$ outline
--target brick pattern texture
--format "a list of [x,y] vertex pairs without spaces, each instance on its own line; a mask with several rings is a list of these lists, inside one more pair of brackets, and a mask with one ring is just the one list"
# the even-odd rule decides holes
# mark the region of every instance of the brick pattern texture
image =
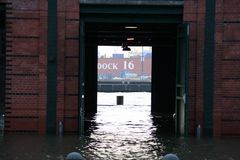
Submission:
[[[23,132],[41,134],[46,134],[46,113],[47,91],[47,53],[48,9],[48,0],[0,0],[0,3],[6,4],[7,13],[6,14],[6,20],[7,38],[6,42],[7,50],[6,55],[7,59],[6,72],[7,70],[6,81],[6,126],[5,128],[6,132]],[[78,82],[79,32],[79,0],[58,0],[58,55],[57,100],[57,123],[60,121],[64,121],[65,131],[70,133],[77,132],[78,102]]]
[[[7,11],[6,14],[6,27],[7,31],[6,50],[7,61],[6,70],[6,126],[5,130],[8,132],[30,132],[40,134],[45,134],[46,130],[47,70],[47,37],[48,25],[47,20],[48,0],[0,0],[0,3],[5,3]],[[213,124],[214,136],[240,136],[240,55],[240,3],[236,0],[227,1],[221,0],[216,0],[216,17],[214,79],[215,79],[214,88]],[[79,0],[58,0],[58,45],[57,88],[57,123],[63,121],[66,133],[77,133],[78,123],[78,104],[79,56]],[[188,22],[190,26],[189,57],[189,106],[188,121],[190,134],[195,134],[196,125],[203,124],[203,65],[205,18],[205,0],[185,0],[183,21]]]
[[29,0],[1,0],[0,3],[6,3],[6,31],[7,29],[6,38],[6,62],[7,60],[6,69],[6,105],[5,112],[6,116],[5,127],[6,132],[18,132],[37,133],[41,134],[45,133],[46,101],[46,83],[47,45],[47,1]]
[[204,45],[204,41],[205,11],[205,1],[203,0],[185,0],[184,3],[184,14],[183,20],[188,23],[189,23],[190,27],[189,42],[189,94],[189,108],[188,119],[187,119],[189,126],[189,131],[187,131],[191,134],[195,134],[195,129],[199,123],[202,127],[203,121],[203,63]]
[[63,121],[65,133],[72,133],[76,134],[78,131],[78,95],[79,87],[78,89],[79,73],[79,0],[59,0],[58,3],[58,60],[57,94],[58,95],[57,100],[57,122]]
[[240,73],[240,20],[240,11],[239,9],[240,5],[238,0],[225,1],[223,0],[216,0],[216,22],[215,45],[215,84],[214,123],[214,130],[215,136],[240,136]]
[[[215,34],[215,48],[214,71],[214,94],[213,117],[213,133],[215,137],[226,136],[240,136],[240,75],[240,37],[240,13],[238,0],[227,1],[221,0],[216,0]],[[184,21],[188,22],[190,25],[189,68],[190,68],[189,77],[189,120],[188,118],[189,126],[189,131],[191,134],[195,134],[195,129],[198,124],[202,125],[203,119],[203,65],[204,43],[204,38],[205,22],[205,1],[201,0],[184,0]]]

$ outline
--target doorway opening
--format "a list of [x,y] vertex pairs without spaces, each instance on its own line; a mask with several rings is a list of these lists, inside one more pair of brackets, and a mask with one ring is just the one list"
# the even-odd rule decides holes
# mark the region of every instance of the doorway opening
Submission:
[[81,4],[80,15],[81,13],[80,28],[80,72],[79,87],[80,85],[79,96],[80,101],[79,110],[79,128],[81,134],[84,119],[84,115],[88,115],[92,113],[97,113],[98,71],[98,46],[120,46],[125,50],[129,51],[130,46],[152,46],[152,60],[151,83],[151,114],[154,116],[153,123],[163,119],[171,119],[173,125],[167,125],[166,128],[172,131],[170,132],[184,134],[187,127],[185,122],[187,118],[185,113],[187,104],[183,97],[187,97],[187,92],[186,77],[187,67],[185,58],[187,58],[186,53],[187,47],[185,47],[187,34],[186,27],[180,27],[182,23],[183,5],[159,5],[155,6],[151,5],[121,5],[117,6],[107,5],[95,5]]
[[[100,120],[102,125],[99,125],[99,128],[105,129],[106,127],[112,130],[111,134],[115,134],[114,131],[118,128],[118,133],[119,138],[121,137],[119,132],[121,132],[122,136],[127,133],[132,134],[131,132],[136,132],[136,130],[142,130],[142,134],[145,126],[151,127],[151,119],[150,115],[151,111],[151,72],[152,50],[152,46],[129,46],[129,44],[136,38],[132,37],[133,38],[127,38],[126,41],[131,41],[126,43],[123,42],[122,46],[104,46],[102,45],[98,46],[98,61],[97,65],[98,71],[98,77],[97,84],[98,82],[97,103],[97,112],[96,121],[98,124]],[[122,132],[120,128],[124,128]]]
[[[88,74],[85,75],[85,111],[86,115],[97,112],[97,94],[98,90],[109,92],[118,91],[116,90],[126,89],[126,91],[132,91],[127,89],[124,81],[120,81],[121,84],[118,84],[120,79],[130,75],[140,79],[146,75],[140,73],[138,77],[137,74],[131,74],[122,72],[117,75],[110,73],[108,69],[116,70],[119,67],[113,59],[109,58],[107,63],[99,63],[104,56],[108,57],[107,53],[100,55],[100,60],[98,53],[100,48],[107,50],[106,46],[109,46],[108,50],[114,46],[118,46],[119,50],[124,47],[123,45],[127,44],[127,47],[133,50],[135,48],[131,46],[137,46],[140,48],[144,46],[148,47],[150,46],[152,52],[151,57],[151,112],[153,116],[153,120],[158,123],[165,123],[164,128],[173,133],[175,133],[175,127],[176,123],[172,115],[176,114],[176,90],[177,46],[178,25],[174,24],[142,24],[108,23],[85,23],[85,69]],[[112,53],[120,63],[119,59],[124,59],[128,54]],[[123,60],[123,67],[133,67],[128,62]],[[99,84],[102,79],[106,79],[110,80],[105,83]],[[98,74],[98,69],[102,69],[101,74]],[[126,40],[131,38],[134,40],[128,41]],[[136,86],[131,89],[138,89]],[[143,68],[139,67],[140,71]],[[117,79],[119,81],[113,81]],[[104,70],[108,72],[103,72]]]

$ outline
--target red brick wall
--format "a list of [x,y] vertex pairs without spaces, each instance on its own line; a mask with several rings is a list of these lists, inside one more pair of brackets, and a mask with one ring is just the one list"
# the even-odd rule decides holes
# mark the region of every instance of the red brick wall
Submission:
[[[6,132],[32,132],[42,134],[44,134],[46,130],[46,124],[47,80],[47,36],[48,26],[47,22],[48,0],[0,0],[0,3],[6,3],[7,7],[7,64],[7,86],[6,95],[7,99],[6,110]],[[78,80],[79,32],[79,0],[58,0],[58,55],[57,100],[57,123],[60,121],[64,121],[65,129],[68,132],[77,132],[78,98]]]
[[[215,58],[214,62],[215,66],[214,73],[214,95],[213,118],[213,128],[214,136],[240,136],[240,68],[240,28],[240,13],[238,0],[226,1],[220,0],[216,0],[216,9],[215,42]],[[189,91],[190,95],[189,100],[189,115],[190,133],[194,134],[194,130],[197,124],[202,124],[203,118],[203,81],[202,83],[203,75],[203,64],[204,42],[204,31],[206,28],[204,27],[205,19],[205,1],[199,0],[185,0],[184,11],[184,21],[189,22],[190,24],[190,55],[189,59],[190,63],[189,66],[190,70],[189,75]]]
[[46,83],[47,45],[47,0],[0,0],[1,3],[6,3],[7,13],[7,23],[6,27],[7,31],[7,50],[6,55],[7,59],[6,92],[6,132],[24,132],[43,133],[45,132],[46,102]]
[[185,0],[184,3],[184,16],[183,18],[185,22],[189,23],[190,27],[189,42],[189,114],[188,112],[189,119],[187,120],[189,124],[189,133],[191,134],[195,134],[195,129],[198,124],[202,125],[203,121],[203,64],[204,42],[204,36],[205,14],[205,1],[201,0]]
[[215,43],[216,47],[215,52],[215,94],[214,117],[214,131],[216,136],[240,136],[240,72],[240,22],[239,20],[240,16],[240,11],[239,9],[240,5],[238,0],[225,1],[221,0],[216,0],[216,28]]
[[57,102],[57,122],[62,121],[64,122],[64,129],[66,133],[77,133],[78,129],[78,94],[79,56],[79,0],[59,0],[58,3],[58,62],[58,66],[57,89],[57,95],[58,93]]
[[[47,76],[47,16],[48,0],[0,0],[0,3],[7,3],[7,54],[6,101],[6,132],[31,132],[44,134],[46,129],[46,122]],[[214,136],[240,135],[240,69],[240,13],[239,9],[240,5],[237,0],[228,1],[216,0],[216,22],[215,45],[215,69],[214,104],[213,108]],[[58,0],[58,55],[57,100],[57,123],[63,120],[66,132],[71,133],[77,132],[78,112],[78,91],[79,45],[79,0]],[[190,24],[189,69],[190,67],[189,76],[189,132],[194,135],[196,124],[203,124],[203,63],[205,19],[205,0],[185,0],[184,9],[184,20]]]

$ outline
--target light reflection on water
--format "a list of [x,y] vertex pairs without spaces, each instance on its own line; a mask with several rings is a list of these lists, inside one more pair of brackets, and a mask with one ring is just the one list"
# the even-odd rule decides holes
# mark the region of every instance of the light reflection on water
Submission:
[[[158,145],[158,140],[154,133],[156,133],[156,127],[154,127],[151,119],[150,110],[150,106],[99,106],[98,114],[96,115],[95,122],[96,123],[92,132],[89,137],[91,141],[87,149],[87,151],[91,152],[95,155],[91,158],[108,159],[124,159],[128,158],[137,159],[146,159],[151,157],[151,159],[158,159],[159,155],[163,151],[165,147],[160,142]],[[108,110],[108,112],[105,111]]]
[[[153,125],[153,118],[150,112],[151,110],[150,104],[151,104],[151,93],[98,93],[98,112],[94,118],[95,125],[92,125],[94,128],[90,134],[89,138],[93,141],[87,150],[95,154],[92,158],[107,159],[159,159],[164,152],[165,148],[164,144],[160,142],[156,135],[157,129],[155,125]],[[124,95],[124,105],[116,106],[116,95]]]
[[240,154],[239,150],[240,146],[240,138],[224,139],[205,139],[197,140],[194,138],[176,138],[171,134],[171,130],[164,130],[165,122],[161,121],[158,117],[155,117],[150,114],[150,107],[144,98],[149,97],[148,93],[142,94],[137,94],[137,103],[136,101],[133,106],[131,100],[132,99],[131,95],[126,94],[126,101],[124,106],[115,106],[115,96],[113,93],[114,100],[108,105],[102,102],[98,108],[98,112],[95,116],[86,118],[86,125],[88,125],[88,129],[84,137],[72,136],[68,135],[63,137],[27,135],[8,135],[4,137],[0,137],[0,160],[63,160],[70,151],[79,151],[87,159],[115,160],[122,159],[146,159],[150,160],[159,159],[165,154],[171,152],[176,154],[183,160],[240,160]]

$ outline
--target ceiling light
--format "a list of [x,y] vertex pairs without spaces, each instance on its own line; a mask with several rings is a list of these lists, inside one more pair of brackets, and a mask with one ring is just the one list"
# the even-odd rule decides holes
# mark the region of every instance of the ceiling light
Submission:
[[127,38],[127,41],[134,41],[134,38]]
[[125,29],[137,29],[139,27],[135,26],[125,26]]

